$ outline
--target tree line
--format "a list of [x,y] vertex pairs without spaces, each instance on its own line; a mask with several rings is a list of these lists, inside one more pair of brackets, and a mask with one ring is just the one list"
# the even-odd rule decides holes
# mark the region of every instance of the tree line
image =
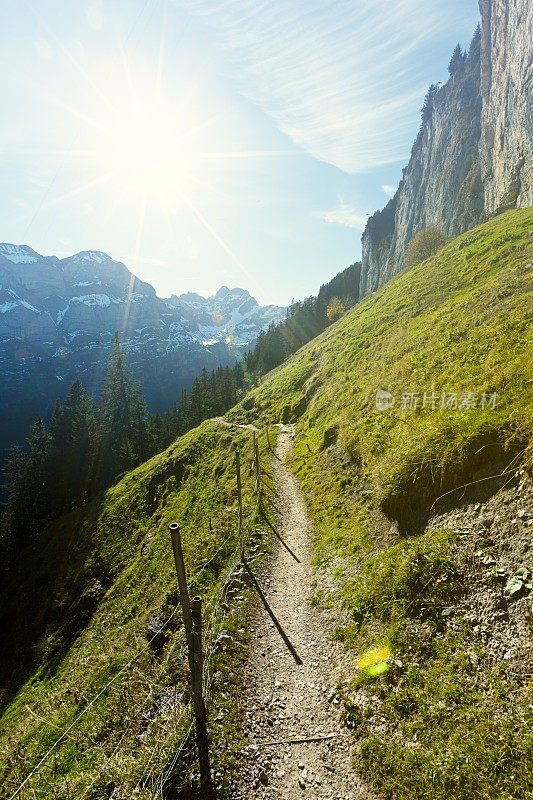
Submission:
[[359,287],[361,264],[357,262],[339,273],[329,282],[321,286],[318,295],[292,304],[288,309],[286,319],[280,323],[271,325],[268,330],[260,334],[255,349],[247,354],[246,361],[249,372],[257,379],[282,363],[302,346],[321,333],[347,309],[355,304],[359,298]]
[[90,399],[79,377],[74,381],[64,401],[57,400],[49,424],[41,416],[33,423],[23,446],[13,444],[4,471],[7,498],[1,524],[3,561],[33,539],[38,529],[53,519],[78,507],[113,484],[120,476],[166,448],[176,439],[205,420],[225,413],[265,374],[321,332],[359,298],[360,264],[354,264],[322,286],[317,296],[292,304],[284,321],[261,333],[254,349],[232,367],[220,367],[210,373],[205,369],[164,414],[149,415],[140,384],[135,380],[117,333],[113,338],[107,360],[102,388],[98,398]]
[[245,386],[244,368],[238,362],[233,369],[220,367],[210,374],[205,369],[194,382],[189,392],[183,391],[178,401],[162,415],[148,413],[140,385],[134,378],[117,334],[114,335],[107,361],[102,389],[96,401],[89,397],[80,379],[76,378],[63,402],[58,399],[48,425],[41,416],[32,424],[24,446],[13,445],[4,470],[7,498],[2,519],[2,545],[4,562],[10,550],[15,552],[33,539],[39,527],[85,503],[99,492],[108,488],[123,474],[164,449],[179,436],[200,423],[203,419],[220,414],[236,403]]

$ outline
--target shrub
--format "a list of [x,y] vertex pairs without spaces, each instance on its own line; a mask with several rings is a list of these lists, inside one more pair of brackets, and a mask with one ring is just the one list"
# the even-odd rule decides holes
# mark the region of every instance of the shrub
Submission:
[[341,300],[337,297],[333,297],[330,301],[327,307],[327,316],[329,321],[333,322],[338,319],[344,314],[346,309],[344,305]]
[[408,267],[413,267],[432,256],[444,246],[450,239],[445,234],[438,230],[431,227],[427,227],[416,234],[406,250],[405,255],[405,265]]

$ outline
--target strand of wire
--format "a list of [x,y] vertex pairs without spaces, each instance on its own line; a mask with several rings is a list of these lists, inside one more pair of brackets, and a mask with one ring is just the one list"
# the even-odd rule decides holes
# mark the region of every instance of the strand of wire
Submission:
[[[136,712],[130,720],[127,726],[112,753],[98,773],[78,800],[83,800],[97,780],[100,778],[118,751],[122,743],[138,717],[142,714],[152,695],[154,687],[159,688],[158,684],[153,681],[149,681],[150,685],[150,690]],[[164,671],[178,643],[177,639],[171,647],[164,661],[159,670],[156,680],[159,680]],[[180,643],[183,651],[183,642]]]
[[[56,749],[59,744],[67,737],[70,732],[85,715],[98,699],[103,696],[110,687],[115,684],[118,679],[151,645],[158,634],[158,631],[141,649],[136,652],[116,674],[85,707],[83,710],[67,728],[56,740],[49,749],[21,783],[9,798],[9,800],[14,800],[29,781],[38,772],[41,767]],[[209,565],[223,548],[232,535],[230,534],[214,554],[190,578],[191,583],[195,582],[201,574]],[[178,606],[176,606],[164,623],[163,627],[168,626],[178,610]]]
[[[141,649],[137,651],[116,674],[85,707],[75,719],[57,739],[9,798],[9,800],[14,800],[33,776],[37,774],[40,768],[52,754],[60,743],[67,737],[70,732],[92,707],[118,679],[150,646],[158,634],[158,631]],[[214,554],[188,579],[192,586],[196,580],[222,550],[227,542],[233,537],[230,533]],[[203,682],[208,690],[207,682],[208,668],[214,652],[214,648],[210,647],[208,657],[204,662]],[[212,615],[213,622],[208,630],[211,634],[217,625],[218,613]],[[224,588],[223,584],[217,598],[216,611],[219,609]],[[163,627],[167,626],[177,612],[177,605],[165,622]],[[252,516],[252,521],[256,516],[259,510],[260,500],[258,500]],[[238,549],[237,547],[232,556],[230,573],[235,564],[235,557]],[[102,773],[103,768],[90,785],[92,786]],[[118,744],[123,741],[128,730],[126,730]],[[116,749],[105,764],[107,765],[116,752]],[[129,722],[132,724],[137,715]],[[82,796],[83,797],[87,794],[88,788]]]

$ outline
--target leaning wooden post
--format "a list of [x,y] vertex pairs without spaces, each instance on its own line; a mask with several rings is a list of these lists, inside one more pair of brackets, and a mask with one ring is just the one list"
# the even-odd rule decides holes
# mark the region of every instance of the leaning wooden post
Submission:
[[182,548],[180,526],[176,523],[170,523],[169,530],[171,536],[180,593],[180,601],[182,609],[188,652],[192,700],[196,726],[196,735],[199,759],[201,788],[203,800],[213,800],[214,795],[211,777],[208,746],[206,714],[202,683],[203,679],[203,657],[201,603],[201,597],[194,597],[191,604],[188,589]]
[[259,446],[254,436],[254,447],[255,452],[254,454],[255,474],[256,490],[258,508],[261,504],[262,495],[261,484],[261,476],[260,465]]
[[210,800],[214,797],[211,774],[207,730],[207,724],[205,703],[203,695],[203,654],[202,631],[201,597],[195,596],[192,601],[192,608],[194,669],[192,674],[193,702],[196,727],[196,735],[199,758],[201,791],[203,799]]
[[241,561],[244,559],[244,542],[243,529],[242,506],[242,491],[241,482],[240,459],[240,454],[238,450],[236,452],[236,464],[237,482],[238,504],[238,514],[239,520],[238,525]]
[[187,584],[185,567],[183,555],[180,528],[178,523],[170,523],[169,530],[171,537],[180,594],[180,602],[182,610],[186,639],[188,647],[189,666],[192,676],[193,666],[193,653],[192,624],[191,607]]

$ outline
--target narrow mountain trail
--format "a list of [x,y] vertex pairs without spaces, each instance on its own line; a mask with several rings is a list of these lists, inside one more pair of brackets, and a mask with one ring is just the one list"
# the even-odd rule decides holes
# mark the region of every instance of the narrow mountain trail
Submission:
[[[336,685],[350,676],[350,667],[341,646],[331,641],[331,630],[322,613],[311,604],[314,591],[314,570],[312,564],[312,526],[298,481],[284,462],[291,452],[294,432],[289,426],[282,426],[278,438],[275,456],[271,461],[278,514],[277,530],[301,563],[297,562],[277,539],[269,566],[261,580],[268,602],[303,663],[298,665],[280,637],[262,604],[258,602],[250,622],[250,653],[243,687],[245,712],[244,732],[251,743],[244,752],[234,800],[253,798],[320,798],[354,800],[371,796],[351,766],[353,739],[340,721],[340,704],[335,694]],[[286,739],[303,739],[316,738],[310,742],[286,743]]]

